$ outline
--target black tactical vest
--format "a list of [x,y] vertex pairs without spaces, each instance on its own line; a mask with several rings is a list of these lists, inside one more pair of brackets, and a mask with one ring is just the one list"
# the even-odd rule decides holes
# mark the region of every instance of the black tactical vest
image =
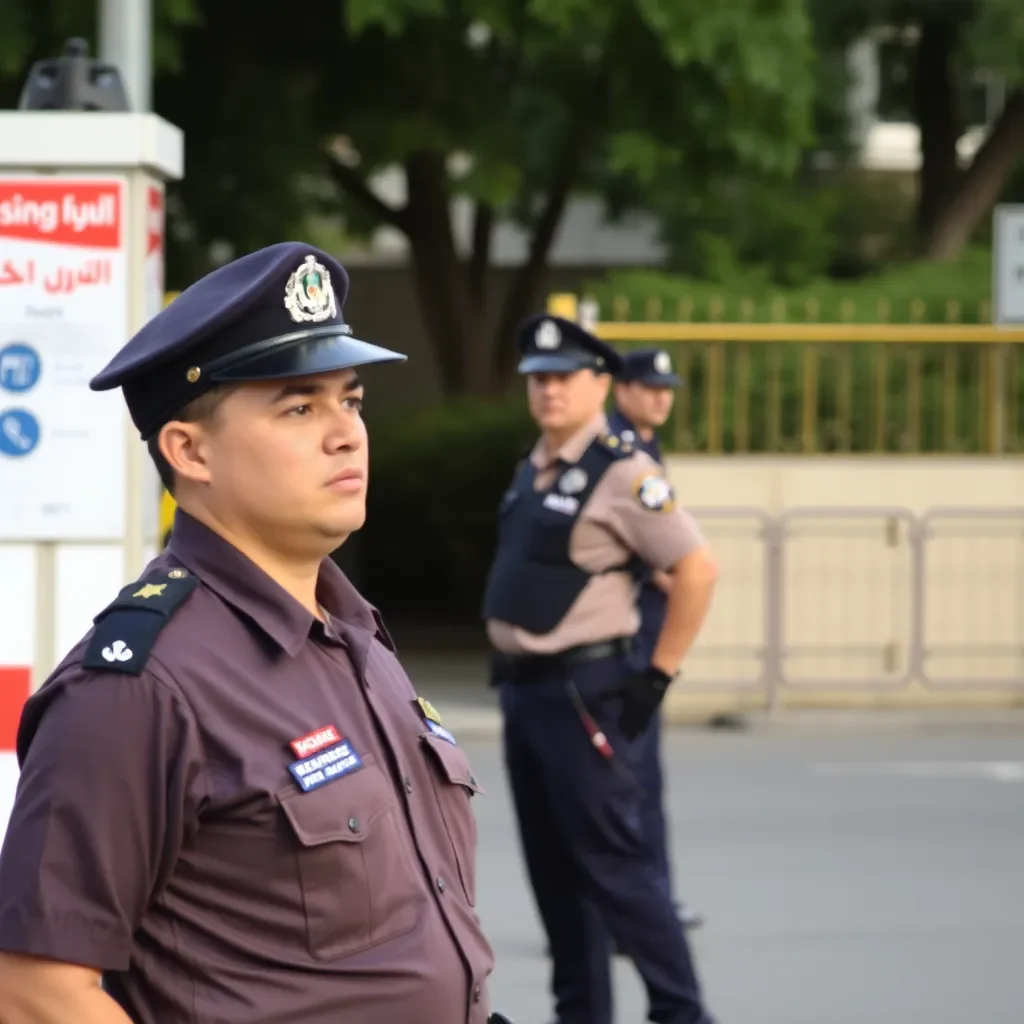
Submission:
[[[593,575],[575,565],[570,558],[570,536],[580,513],[607,469],[626,453],[597,438],[576,463],[562,463],[551,489],[535,490],[536,469],[529,459],[523,461],[499,508],[498,545],[485,590],[482,617],[507,622],[535,635],[549,634],[560,623]],[[642,565],[635,559],[605,571],[638,574]]]

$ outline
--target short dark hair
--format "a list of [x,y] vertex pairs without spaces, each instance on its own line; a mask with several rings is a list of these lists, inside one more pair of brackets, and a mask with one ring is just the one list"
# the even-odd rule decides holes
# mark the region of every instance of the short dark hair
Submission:
[[[221,403],[228,395],[230,388],[218,387],[206,392],[187,405],[168,421],[195,422],[204,422],[213,417]],[[160,449],[159,432],[146,442],[150,456],[156,468],[163,487],[174,497],[175,491],[175,474]]]

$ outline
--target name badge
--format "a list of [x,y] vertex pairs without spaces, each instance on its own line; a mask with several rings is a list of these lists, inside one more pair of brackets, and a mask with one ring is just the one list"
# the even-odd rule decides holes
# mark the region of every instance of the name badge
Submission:
[[543,507],[568,515],[575,515],[579,508],[579,500],[573,497],[552,492],[545,496],[543,503]]
[[446,729],[438,723],[428,719],[426,723],[432,733],[440,738],[453,745],[457,745],[454,736]]
[[292,763],[288,767],[303,793],[308,792],[362,768],[363,764],[359,756],[351,747],[348,741],[342,741],[311,756]]

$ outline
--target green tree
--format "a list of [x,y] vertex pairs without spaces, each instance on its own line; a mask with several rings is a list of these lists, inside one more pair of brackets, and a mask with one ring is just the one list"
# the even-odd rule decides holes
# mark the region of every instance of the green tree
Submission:
[[[741,0],[710,7],[693,0],[322,0],[307,0],[294,22],[275,5],[233,0],[157,0],[155,107],[186,132],[186,180],[170,189],[168,283],[185,283],[208,266],[214,242],[242,251],[289,235],[317,216],[343,213],[347,230],[362,233],[385,224],[405,234],[422,313],[448,393],[494,391],[514,364],[514,328],[541,301],[549,256],[571,194],[605,191],[612,180],[645,183],[671,174],[679,190],[698,191],[710,178],[744,169],[768,172],[792,169],[809,137],[811,36],[803,0]],[[73,0],[0,0],[0,97],[12,104],[31,60],[54,55],[70,33],[94,38],[92,5]],[[508,216],[525,226],[529,249],[502,301],[487,293],[494,225]],[[404,186],[402,202],[392,203],[373,190],[378,171],[397,168]],[[465,245],[458,243],[452,200],[469,201],[473,221]]]
[[[811,38],[802,0],[740,0],[712,6],[689,0],[464,0],[350,0],[344,7],[347,58],[335,64],[332,92],[338,101],[334,126],[346,144],[331,151],[331,174],[347,201],[361,208],[364,228],[387,223],[407,236],[420,305],[449,392],[492,390],[501,385],[514,361],[514,326],[540,302],[549,254],[571,194],[601,188],[612,175],[642,183],[671,174],[679,191],[699,188],[711,177],[742,167],[764,170],[792,169],[809,137]],[[494,318],[488,315],[487,270],[495,222],[511,213],[528,231],[528,252]],[[372,173],[386,167],[401,167],[405,188],[404,202],[389,204],[371,189]],[[459,247],[452,219],[452,199],[462,195],[473,204],[469,246]]]
[[[916,33],[907,100],[911,116],[920,129],[922,161],[917,202],[917,227],[922,253],[929,258],[945,260],[958,258],[1000,196],[1024,150],[1024,8],[1018,0],[811,0],[811,10],[820,36],[827,47],[840,48],[874,28],[909,29]],[[971,72],[983,68],[1002,77],[1006,85],[1005,102],[967,168],[961,168],[956,146],[968,124],[965,102]]]

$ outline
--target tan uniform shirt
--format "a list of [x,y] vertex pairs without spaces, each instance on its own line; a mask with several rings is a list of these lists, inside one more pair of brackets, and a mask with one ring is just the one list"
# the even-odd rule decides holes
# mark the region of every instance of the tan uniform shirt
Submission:
[[[138,676],[82,667],[85,643],[76,648],[26,706],[17,744],[22,776],[0,859],[0,949],[89,966],[104,972],[107,990],[138,1024],[401,1024],[485,1024],[488,1014],[486,983],[494,957],[476,916],[476,827],[471,799],[479,789],[463,749],[429,721],[377,615],[329,560],[322,566],[317,597],[328,616],[322,624],[229,543],[179,511],[168,551],[150,565],[145,578],[154,591],[183,568],[201,583],[167,622]],[[362,765],[356,769],[331,746],[339,736]],[[122,642],[107,661],[133,655]],[[312,749],[314,761],[292,770]]]
[[[597,574],[624,562],[634,553],[655,569],[666,570],[706,543],[695,520],[671,501],[656,509],[642,499],[650,493],[651,479],[664,480],[663,468],[645,452],[635,451],[628,457],[616,460],[603,475],[585,505],[579,511],[570,538],[570,558],[579,568]],[[489,620],[486,627],[491,644],[503,653],[555,653],[579,645],[635,634],[641,621],[636,604],[637,586],[625,571],[592,576],[558,627],[546,635],[534,635],[503,621]],[[602,414],[570,439],[556,452],[549,454],[540,440],[529,456],[537,470],[535,490],[549,489],[566,465],[577,462],[597,436],[608,430],[607,418]]]

